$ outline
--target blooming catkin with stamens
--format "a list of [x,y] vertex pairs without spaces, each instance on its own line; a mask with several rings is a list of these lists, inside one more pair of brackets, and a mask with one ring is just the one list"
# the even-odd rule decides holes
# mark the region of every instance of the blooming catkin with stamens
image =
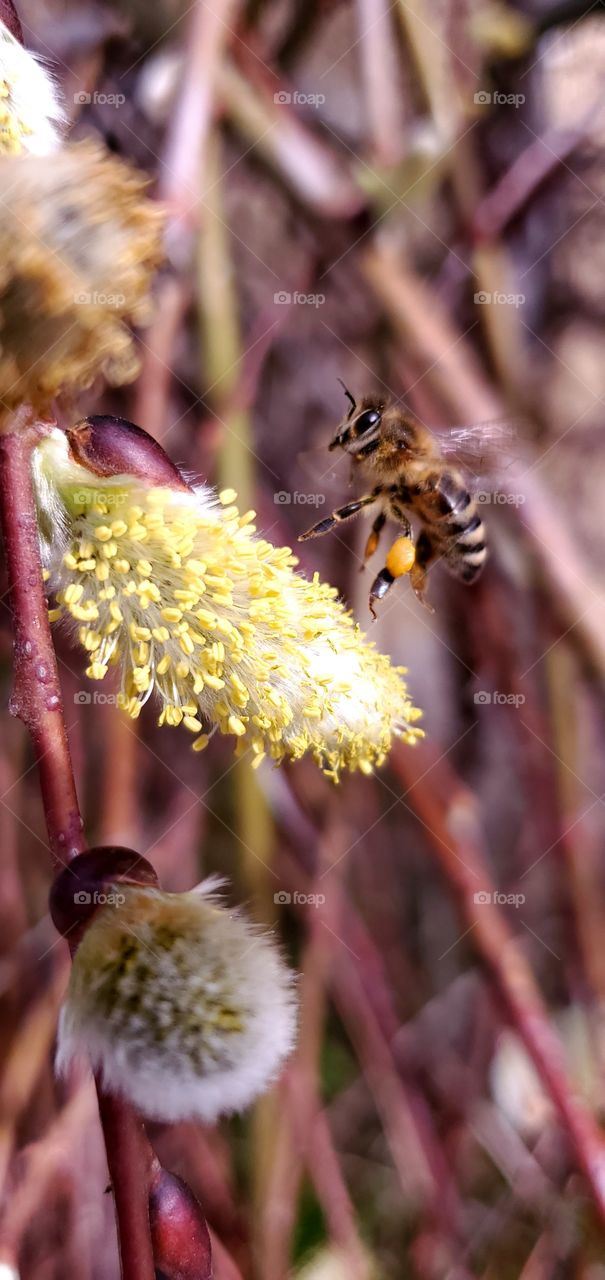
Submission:
[[65,118],[53,77],[31,52],[27,51],[4,23],[0,21],[0,157],[24,152],[38,156],[50,154],[61,144],[60,131]]
[[124,1096],[146,1117],[168,1122],[191,1118],[212,1122],[219,1116],[243,1109],[272,1082],[295,1040],[296,1018],[292,977],[274,944],[244,918],[220,905],[211,894],[212,884],[178,895],[118,882],[112,894],[109,884],[75,954],[69,987],[59,1022],[57,1066],[63,1073],[74,1059],[88,1059],[108,1090]]
[[[419,713],[411,704],[401,672],[366,639],[331,587],[294,572],[297,561],[288,548],[278,548],[255,535],[251,512],[240,515],[229,490],[216,497],[207,487],[189,488],[165,458],[173,473],[150,485],[139,475],[94,475],[75,458],[64,433],[53,431],[36,450],[35,471],[44,559],[58,606],[55,616],[66,615],[77,623],[80,641],[89,656],[88,677],[102,681],[114,663],[122,667],[121,705],[134,719],[153,691],[161,701],[160,724],[185,726],[195,737],[194,750],[206,746],[209,726],[237,738],[239,753],[251,748],[253,762],[298,758],[308,751],[335,780],[343,768],[368,772],[385,760],[395,734],[413,742]],[[104,428],[91,418],[87,429],[102,450]],[[159,446],[139,432],[154,447],[153,468]],[[125,435],[138,430],[121,423]],[[76,445],[79,428],[70,435]]]
[[144,196],[146,179],[121,160],[104,153],[97,145],[86,142],[64,146],[51,156],[14,155],[0,159],[0,198],[3,207],[0,222],[0,403],[9,410],[25,401],[44,413],[57,395],[86,388],[100,373],[115,384],[134,378],[138,365],[129,325],[149,320],[151,276],[161,258],[162,211]]

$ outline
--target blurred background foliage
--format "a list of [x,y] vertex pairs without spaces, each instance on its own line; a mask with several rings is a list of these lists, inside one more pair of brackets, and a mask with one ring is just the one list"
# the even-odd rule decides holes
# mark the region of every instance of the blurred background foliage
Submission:
[[[423,610],[404,581],[385,600],[370,638],[408,668],[413,699],[425,710],[426,743],[397,768],[332,788],[310,763],[254,774],[218,740],[200,758],[179,731],[157,730],[150,705],[137,724],[126,723],[84,677],[65,639],[58,639],[70,734],[90,841],[132,844],[153,860],[167,889],[186,889],[211,870],[228,876],[231,894],[280,935],[300,973],[302,1012],[300,1046],[282,1081],[252,1115],[209,1133],[184,1125],[151,1133],[165,1164],[183,1174],[203,1201],[215,1237],[216,1280],[333,1280],[605,1278],[605,1233],[560,1117],[489,974],[481,910],[504,916],[562,1039],[573,1086],[599,1124],[603,1105],[605,645],[603,500],[605,32],[601,5],[549,0],[506,5],[488,0],[314,0],[57,2],[22,0],[26,42],[56,68],[75,137],[95,136],[148,172],[154,194],[168,204],[168,260],[157,281],[155,320],[140,336],[141,376],[120,393],[99,387],[64,413],[113,412],[140,423],[191,473],[235,488],[267,537],[286,544],[350,494],[348,468],[324,449],[344,411],[341,377],[357,397],[377,390],[436,427],[504,418],[514,424],[514,441],[484,508],[493,553],[481,583],[468,590],[435,568],[429,588],[435,614]],[[110,1199],[91,1091],[52,1082],[52,1038],[68,961],[45,912],[49,877],[43,820],[25,734],[4,711],[0,752],[0,1177],[4,1192],[0,1255],[25,1280],[111,1280],[117,1268]],[[361,520],[301,549],[301,566],[334,582],[366,628],[369,573],[359,572],[367,529]],[[501,901],[460,903],[456,878],[471,808]],[[12,635],[5,593],[0,634],[2,707],[8,706]]]

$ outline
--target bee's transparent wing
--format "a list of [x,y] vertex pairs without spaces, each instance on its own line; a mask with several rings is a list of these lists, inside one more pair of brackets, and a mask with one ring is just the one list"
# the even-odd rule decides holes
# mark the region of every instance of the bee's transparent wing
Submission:
[[518,425],[509,419],[489,421],[468,426],[458,426],[445,431],[434,432],[443,456],[452,459],[477,481],[486,476],[493,476],[506,470],[513,462],[518,454]]

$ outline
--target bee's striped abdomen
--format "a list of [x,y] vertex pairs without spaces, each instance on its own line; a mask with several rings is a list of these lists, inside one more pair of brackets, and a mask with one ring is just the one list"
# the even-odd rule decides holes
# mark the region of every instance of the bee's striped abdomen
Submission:
[[470,493],[461,473],[453,469],[432,472],[414,503],[414,509],[424,525],[434,550],[435,557],[441,557],[449,571],[464,582],[470,583],[476,580],[483,568],[488,555],[485,526],[477,508],[477,503]]

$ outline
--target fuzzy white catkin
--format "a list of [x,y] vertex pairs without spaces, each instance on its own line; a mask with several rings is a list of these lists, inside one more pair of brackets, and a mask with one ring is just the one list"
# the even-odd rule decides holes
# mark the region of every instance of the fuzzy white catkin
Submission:
[[218,1116],[243,1109],[272,1082],[295,1041],[296,1019],[293,979],[275,944],[242,916],[216,903],[211,883],[191,892],[173,895],[153,889],[116,885],[115,899],[98,908],[75,955],[70,983],[59,1025],[57,1068],[63,1073],[74,1059],[88,1058],[110,1092],[122,1095],[147,1117],[167,1122],[195,1118],[212,1123]]
[[4,88],[0,109],[0,151],[13,153],[23,151],[39,156],[49,155],[61,144],[61,132],[65,122],[65,115],[54,79],[43,63],[21,45],[4,24],[0,22],[0,83]]

